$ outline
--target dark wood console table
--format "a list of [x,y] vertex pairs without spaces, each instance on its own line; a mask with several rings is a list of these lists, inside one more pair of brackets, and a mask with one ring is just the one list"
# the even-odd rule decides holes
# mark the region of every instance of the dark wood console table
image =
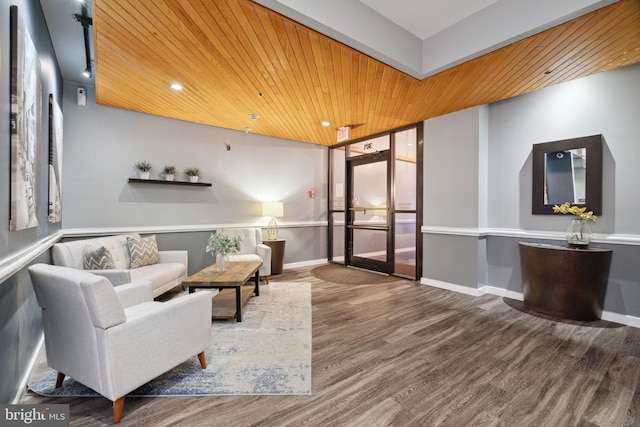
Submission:
[[611,250],[597,248],[579,249],[553,245],[519,242],[522,273],[524,304],[529,309],[562,318],[576,320],[597,320],[601,318],[612,255]]

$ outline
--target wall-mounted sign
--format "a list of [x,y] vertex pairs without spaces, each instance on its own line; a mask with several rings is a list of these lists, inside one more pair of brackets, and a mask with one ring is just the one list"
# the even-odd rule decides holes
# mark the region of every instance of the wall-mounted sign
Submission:
[[338,129],[337,134],[337,142],[342,142],[349,139],[350,137],[350,129],[352,129],[348,126],[343,126]]

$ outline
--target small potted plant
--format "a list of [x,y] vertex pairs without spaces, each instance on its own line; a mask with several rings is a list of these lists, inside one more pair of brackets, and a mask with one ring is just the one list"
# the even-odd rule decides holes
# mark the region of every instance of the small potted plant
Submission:
[[214,233],[211,233],[205,248],[207,253],[211,253],[212,257],[215,253],[216,261],[216,271],[226,271],[229,267],[229,254],[238,252],[240,249],[240,237],[231,237],[221,232]]
[[146,161],[141,161],[134,164],[134,168],[138,171],[140,179],[149,179],[150,172],[152,168],[152,167],[151,163],[145,160]]
[[176,173],[177,173],[177,168],[174,166],[164,166],[162,173],[166,181],[174,181]]
[[194,167],[189,167],[184,170],[184,175],[188,178],[190,182],[194,183],[198,182],[200,174],[200,170],[198,168]]

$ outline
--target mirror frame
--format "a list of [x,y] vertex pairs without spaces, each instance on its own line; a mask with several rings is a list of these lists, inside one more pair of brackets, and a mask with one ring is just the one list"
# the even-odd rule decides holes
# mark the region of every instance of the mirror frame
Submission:
[[583,137],[538,144],[533,145],[532,213],[533,214],[553,214],[553,205],[544,205],[545,168],[545,154],[549,152],[562,151],[580,148],[586,148],[587,167],[586,176],[586,200],[584,204],[571,204],[579,206],[585,206],[596,215],[601,215],[602,209],[602,179],[603,157],[603,145],[604,139],[602,135],[592,135],[594,136]]

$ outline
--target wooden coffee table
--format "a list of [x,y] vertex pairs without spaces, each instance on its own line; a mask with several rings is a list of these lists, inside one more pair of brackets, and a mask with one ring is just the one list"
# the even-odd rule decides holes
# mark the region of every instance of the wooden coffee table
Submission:
[[195,289],[204,288],[231,289],[235,289],[236,299],[236,308],[235,317],[237,322],[242,322],[242,308],[248,298],[243,299],[243,287],[253,276],[255,280],[255,286],[253,292],[256,296],[259,296],[259,270],[263,262],[230,262],[228,271],[220,272],[216,271],[218,265],[214,264],[183,280],[182,285],[188,287],[189,293],[193,293]]

